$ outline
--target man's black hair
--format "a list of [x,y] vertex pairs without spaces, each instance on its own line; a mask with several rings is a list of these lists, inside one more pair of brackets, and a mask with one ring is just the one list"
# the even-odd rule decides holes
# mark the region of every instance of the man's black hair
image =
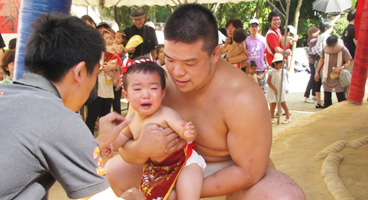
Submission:
[[319,28],[321,32],[322,33],[323,33],[332,26],[330,21],[328,20],[323,19],[320,23]]
[[105,50],[105,43],[99,32],[95,29],[88,25],[82,20],[77,17],[67,15],[59,13],[53,13],[40,15],[31,26],[33,28],[33,32],[29,37],[25,53],[25,68],[27,71],[39,74],[51,81],[57,82],[74,66],[80,62],[84,61],[86,63],[87,73],[92,74],[101,57],[101,53]]
[[356,9],[354,9],[350,11],[349,12],[347,16],[347,20],[350,22],[354,20],[355,19]]
[[250,66],[257,66],[256,62],[254,61],[250,61]]
[[218,44],[218,32],[217,23],[211,11],[203,6],[196,4],[184,4],[177,8],[167,21],[164,31],[165,40],[180,42],[190,44],[202,39],[204,44],[202,49],[208,52],[208,56],[211,54]]
[[127,72],[124,74],[123,79],[123,87],[126,92],[127,90],[128,85],[128,81],[127,79],[130,74],[142,72],[145,74],[149,73],[152,74],[158,74],[160,78],[162,90],[164,90],[166,87],[166,74],[163,68],[155,63],[153,62],[143,62],[134,65],[128,68]]
[[243,24],[241,20],[240,19],[236,19],[232,18],[227,21],[225,26],[226,28],[231,24],[236,28],[243,28]]
[[277,16],[280,17],[281,20],[282,17],[280,13],[276,11],[273,11],[269,13],[268,18],[268,22],[271,23],[273,17]]

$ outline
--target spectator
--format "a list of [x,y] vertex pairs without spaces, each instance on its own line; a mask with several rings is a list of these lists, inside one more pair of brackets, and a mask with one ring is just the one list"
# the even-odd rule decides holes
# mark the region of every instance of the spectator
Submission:
[[139,45],[136,47],[132,47],[126,50],[128,51],[130,59],[148,58],[153,57],[151,58],[156,58],[156,51],[155,49],[158,44],[157,38],[156,36],[155,29],[146,25],[144,25],[146,18],[144,10],[140,7],[134,7],[131,11],[131,12],[130,16],[134,24],[130,27],[127,28],[123,31],[125,32],[127,41],[129,41],[130,38],[135,35],[140,35],[143,39],[143,43]]
[[164,66],[165,64],[164,46],[163,44],[159,44],[159,46],[158,44],[156,48],[157,60],[157,64],[160,66]]
[[1,68],[4,73],[6,76],[0,83],[12,83],[14,69],[15,51],[16,50],[8,50],[3,56],[1,60]]
[[257,66],[257,65],[255,61],[250,61],[250,66],[246,68],[246,74],[252,78],[258,85],[259,83],[259,81],[264,78],[265,75],[267,71],[266,71],[262,74],[261,75],[257,75],[257,70],[256,72]]
[[[265,39],[262,35],[258,33],[259,29],[259,23],[258,19],[251,19],[249,23],[249,28],[250,34],[246,39],[246,44],[247,48],[250,53],[250,56],[246,59],[249,61],[253,61],[255,62],[257,67],[256,71],[258,76],[262,76],[262,74],[264,74],[266,70],[265,57],[265,52],[266,48],[265,43]],[[266,77],[266,76],[263,75],[262,79],[259,80],[259,84],[264,92],[265,94],[267,90]]]
[[[272,62],[272,69],[267,72],[268,73],[268,77],[267,82],[268,83],[267,100],[270,106],[271,120],[272,123],[275,123],[274,116],[276,106],[279,101],[280,99],[281,104],[281,106],[285,112],[286,117],[284,121],[281,122],[284,124],[288,124],[291,120],[290,121],[289,111],[286,102],[286,95],[288,92],[288,86],[287,82],[286,75],[287,74],[283,73],[283,79],[282,76],[282,69],[283,55],[280,53],[276,53]],[[281,87],[280,89],[281,85],[282,83],[282,89]],[[278,97],[281,96],[281,99]]]
[[[347,16],[347,19],[349,23],[343,33],[343,38],[344,44],[347,48],[352,58],[353,59],[354,59],[355,55],[356,43],[355,35],[355,31],[354,26],[356,9],[350,10]],[[349,70],[351,70],[350,67]],[[352,61],[353,64],[353,60]],[[352,68],[352,65],[351,66]]]
[[[346,68],[351,72],[354,65],[354,61],[356,46],[355,31],[354,26],[356,9],[354,9],[348,12],[347,21],[348,19],[349,23],[347,27],[344,31],[343,34],[343,38],[344,44],[347,48],[348,49],[350,54],[352,57],[352,59],[349,66]],[[347,87],[346,87],[344,92],[345,94],[346,100],[348,97],[350,89],[350,85]]]
[[106,115],[111,112],[111,108],[112,102],[114,98],[114,94],[113,83],[118,83],[120,77],[119,70],[119,64],[118,60],[121,58],[117,54],[117,46],[113,44],[114,38],[114,34],[112,29],[110,27],[109,29],[101,28],[102,35],[105,41],[106,51],[103,64],[99,70],[98,74],[98,78],[97,97],[92,103],[88,105],[88,111],[86,120],[86,124],[94,136],[95,124],[98,117],[102,117]]
[[[245,31],[241,28],[237,28],[233,33],[233,40],[232,44],[227,45],[223,50],[227,55],[226,58],[227,61],[235,57],[242,56],[248,57],[250,55],[248,51],[245,48],[246,45],[245,44],[246,35]],[[241,62],[231,63],[234,66],[240,69],[242,69],[248,65],[249,65],[249,62],[246,62],[245,60]]]
[[[227,37],[223,46],[221,46],[221,53],[224,54],[224,59],[226,59],[225,48],[226,50],[227,46],[233,43],[233,34],[235,30],[239,28],[243,28],[243,23],[238,19],[229,19],[226,24],[226,27]],[[229,59],[228,58],[228,62],[233,63],[237,63],[242,62],[246,60],[246,56],[243,54],[240,55]],[[246,49],[246,46],[243,47]]]
[[[322,51],[325,46],[326,42],[326,40],[330,35],[332,31],[332,25],[330,21],[328,20],[322,20],[319,25],[320,33],[317,39],[316,44],[312,47],[310,53],[308,54],[315,58],[316,61],[315,66],[316,70],[319,65],[319,61],[321,57]],[[315,88],[316,97],[317,101],[316,108],[322,108],[326,107],[322,104],[321,97],[321,88],[322,84],[320,76],[319,78],[314,80],[316,81]]]
[[[0,32],[0,61],[4,53],[4,50],[5,44],[1,34]],[[0,81],[2,81],[5,77],[6,76],[4,71],[1,69],[0,70]]]
[[[270,27],[266,34],[266,54],[267,62],[269,66],[272,66],[272,62],[275,53],[279,53],[283,54],[283,49],[280,44],[280,37],[282,36],[279,26],[280,28],[281,20],[281,14],[276,11],[272,11],[268,16],[268,22],[270,23]],[[286,57],[288,57],[291,53],[290,49],[286,49],[285,56]]]
[[[309,62],[310,74],[310,78],[307,85],[304,95],[305,99],[304,98],[304,102],[314,104],[314,99],[316,99],[316,95],[315,88],[316,83],[314,78],[315,74],[315,61],[316,63],[315,57],[313,57],[309,55],[308,58]],[[319,30],[317,27],[313,26],[309,28],[307,32],[308,34],[308,38],[309,52],[310,52],[312,47],[316,44],[318,35],[319,35]],[[309,99],[311,91],[313,96],[311,99],[310,97]]]
[[324,48],[316,71],[315,78],[316,81],[319,81],[319,74],[322,74],[322,81],[324,92],[324,104],[323,108],[329,107],[332,103],[331,95],[333,88],[335,92],[339,103],[340,102],[346,100],[344,93],[344,89],[341,85],[338,77],[341,71],[341,70],[345,69],[349,66],[351,58],[350,54],[346,47],[344,46],[343,41],[338,39],[337,35],[332,35],[327,38],[326,43],[327,44]]

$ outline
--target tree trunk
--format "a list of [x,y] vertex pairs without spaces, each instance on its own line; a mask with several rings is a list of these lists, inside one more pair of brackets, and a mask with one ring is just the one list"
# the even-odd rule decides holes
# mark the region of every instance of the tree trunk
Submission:
[[[298,1],[295,12],[294,23],[294,27],[296,28],[296,32],[298,29],[298,25],[300,13],[300,11],[302,4],[303,0],[298,0]],[[290,72],[293,73],[294,71],[294,65],[295,59],[294,54],[296,46],[296,41],[294,44],[293,42],[292,49],[292,53],[290,65]]]
[[259,29],[261,32],[262,34],[263,30],[263,22],[262,20],[264,15],[264,11],[263,13],[262,10],[263,0],[258,0],[257,5],[255,10],[256,16],[256,18],[260,20],[260,25]]

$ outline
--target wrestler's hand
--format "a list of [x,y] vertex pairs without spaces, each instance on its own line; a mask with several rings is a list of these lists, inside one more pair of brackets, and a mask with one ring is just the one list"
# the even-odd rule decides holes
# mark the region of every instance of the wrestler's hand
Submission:
[[195,140],[196,136],[197,136],[197,132],[195,127],[192,121],[191,121],[189,122],[188,122],[184,124],[182,124],[183,130],[183,134],[185,138],[187,141],[191,141]]
[[99,133],[97,138],[96,139],[100,147],[100,149],[104,149],[105,148],[114,141],[116,140],[123,128],[124,129],[130,122],[130,120],[125,118],[119,114],[115,112],[112,112],[99,119]]
[[120,197],[126,200],[144,200],[146,199],[141,191],[140,192],[137,188],[133,187],[133,188],[126,190]]
[[156,124],[150,124],[146,125],[141,133],[141,136],[139,137],[138,141],[141,145],[141,151],[144,152],[148,153],[147,157],[161,157],[172,153],[176,151],[178,147],[178,144],[180,140],[180,137],[169,128],[163,128],[159,126]]

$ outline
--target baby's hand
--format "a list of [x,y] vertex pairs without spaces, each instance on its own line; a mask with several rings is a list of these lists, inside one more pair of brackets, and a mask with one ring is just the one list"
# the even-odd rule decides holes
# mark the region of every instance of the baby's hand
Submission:
[[189,121],[191,122],[188,122],[184,124],[182,124],[183,130],[183,134],[185,138],[189,141],[193,141],[196,137],[197,133],[196,129],[193,123],[193,122]]
[[112,158],[114,155],[114,148],[113,144],[110,144],[110,145],[103,149],[102,150],[102,154],[108,158]]

